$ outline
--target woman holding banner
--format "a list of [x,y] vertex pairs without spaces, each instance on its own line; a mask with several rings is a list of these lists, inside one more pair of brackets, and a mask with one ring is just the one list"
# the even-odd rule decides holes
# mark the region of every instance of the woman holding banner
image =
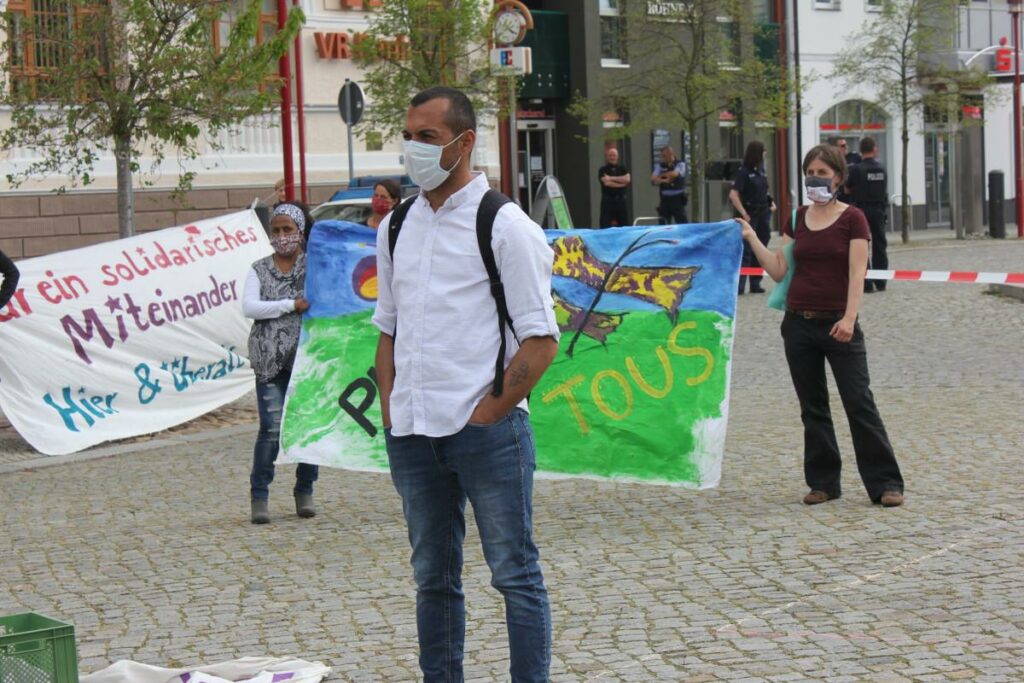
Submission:
[[[836,194],[846,180],[846,163],[839,149],[827,144],[812,148],[804,158],[805,187],[812,204],[797,211],[795,227],[787,223],[783,232],[783,247],[795,240],[792,253],[796,265],[786,297],[786,312],[781,328],[787,361],[799,402],[804,429],[804,465],[806,481],[811,490],[802,500],[810,506],[841,497],[841,460],[830,409],[825,361],[830,365],[849,421],[858,469],[871,501],[889,508],[903,504],[903,478],[870,389],[864,336],[857,320],[867,267],[869,231],[863,212],[836,200]],[[777,282],[784,279],[789,266],[782,251],[774,253],[761,243],[754,228],[740,217],[744,238],[765,270]]]
[[[256,389],[259,417],[259,430],[255,444],[250,482],[251,490],[251,523],[265,524],[270,521],[268,505],[269,487],[274,477],[275,463],[279,449],[279,432],[286,391],[296,353],[301,325],[301,314],[310,307],[304,296],[306,262],[304,247],[312,221],[305,206],[297,202],[282,202],[273,209],[270,233],[274,254],[254,262],[247,277],[243,300],[244,315],[255,320],[249,338],[249,358],[256,376]],[[297,516],[309,518],[316,514],[313,498],[313,483],[318,479],[318,466],[302,463],[297,466],[294,494]]]

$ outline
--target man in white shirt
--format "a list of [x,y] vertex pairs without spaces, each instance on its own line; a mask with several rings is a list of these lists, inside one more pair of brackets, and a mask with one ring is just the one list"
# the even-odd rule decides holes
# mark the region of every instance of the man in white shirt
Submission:
[[526,410],[526,398],[558,352],[558,332],[550,292],[553,255],[540,228],[513,203],[505,204],[496,214],[491,241],[515,334],[506,326],[508,341],[502,392],[494,396],[495,373],[500,343],[499,317],[476,236],[476,213],[488,186],[485,175],[470,170],[476,123],[471,103],[461,91],[438,86],[419,93],[411,102],[404,129],[406,169],[421,190],[402,224],[392,260],[388,237],[394,212],[380,222],[377,245],[379,295],[373,322],[381,330],[375,364],[392,479],[404,505],[416,584],[420,666],[426,681],[462,682],[465,612],[461,578],[466,500],[471,501],[493,586],[504,595],[510,651],[510,675],[515,683],[548,681],[551,652],[551,623],[548,599],[532,534],[532,489],[535,460],[534,440]]

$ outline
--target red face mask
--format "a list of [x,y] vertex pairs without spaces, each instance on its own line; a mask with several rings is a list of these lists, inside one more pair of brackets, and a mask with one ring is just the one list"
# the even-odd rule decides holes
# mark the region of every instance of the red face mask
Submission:
[[392,209],[392,203],[387,199],[377,197],[373,197],[371,201],[371,206],[374,213],[381,216],[385,215]]

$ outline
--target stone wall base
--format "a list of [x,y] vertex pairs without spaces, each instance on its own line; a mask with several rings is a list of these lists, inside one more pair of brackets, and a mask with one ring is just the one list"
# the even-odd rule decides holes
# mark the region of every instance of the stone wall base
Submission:
[[[117,197],[114,191],[80,191],[66,193],[10,194],[0,197],[0,250],[13,259],[33,257],[118,239]],[[136,214],[135,219],[137,234],[175,226],[248,208],[257,197],[273,201],[271,186],[192,190],[180,201],[174,199],[168,191],[135,191]],[[310,205],[314,206],[326,200],[344,185],[309,186]]]

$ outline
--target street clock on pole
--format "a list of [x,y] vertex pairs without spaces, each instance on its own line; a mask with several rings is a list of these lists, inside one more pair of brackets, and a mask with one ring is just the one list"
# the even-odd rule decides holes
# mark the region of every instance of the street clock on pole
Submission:
[[492,21],[494,41],[496,45],[505,46],[515,45],[522,41],[525,36],[527,30],[533,28],[533,19],[529,10],[520,0],[500,0],[496,5],[492,14]]

